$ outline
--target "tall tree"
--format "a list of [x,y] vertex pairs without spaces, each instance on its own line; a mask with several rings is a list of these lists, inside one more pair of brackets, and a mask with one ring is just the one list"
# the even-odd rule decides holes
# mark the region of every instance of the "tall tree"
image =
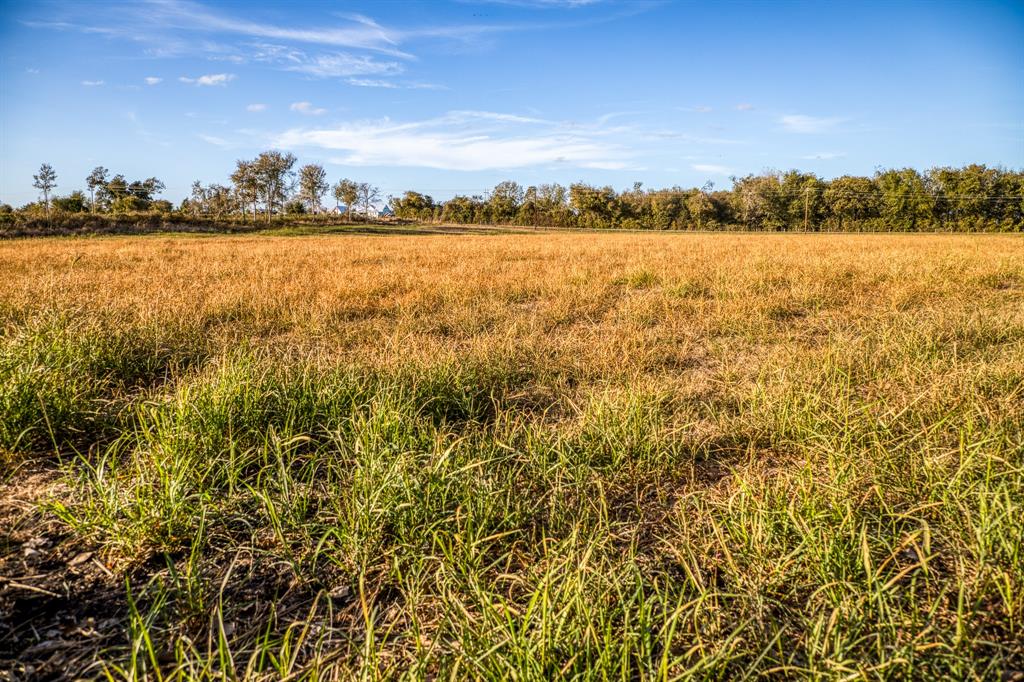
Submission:
[[90,194],[90,206],[94,212],[96,209],[96,191],[106,185],[109,172],[107,168],[100,166],[96,166],[86,178],[86,184]]
[[292,154],[274,150],[261,153],[254,162],[259,185],[265,204],[268,224],[276,206],[283,205],[292,189],[294,176],[292,169],[296,161],[296,157]]
[[206,188],[204,188],[200,180],[195,180],[191,186],[191,194],[189,200],[189,205],[194,216],[201,214],[205,214],[208,210],[208,197]]
[[57,185],[56,181],[57,177],[55,172],[51,165],[43,163],[40,168],[39,173],[33,176],[34,179],[33,186],[38,189],[43,193],[45,210],[49,218],[50,201],[49,198],[50,193]]
[[321,209],[321,200],[328,190],[327,174],[323,167],[317,164],[306,164],[299,169],[299,199],[305,203],[308,210],[313,213],[319,213]]
[[353,181],[346,179],[342,179],[334,186],[333,191],[334,196],[337,202],[346,206],[346,210],[350,212],[358,200],[359,196],[359,185]]
[[238,160],[235,169],[230,178],[234,186],[236,194],[241,202],[244,216],[244,209],[246,205],[251,205],[253,221],[255,224],[260,191],[260,181],[254,161]]

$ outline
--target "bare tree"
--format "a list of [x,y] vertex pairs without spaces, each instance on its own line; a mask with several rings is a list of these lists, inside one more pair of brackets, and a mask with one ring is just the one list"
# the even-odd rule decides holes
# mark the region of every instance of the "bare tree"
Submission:
[[358,203],[365,215],[369,213],[373,206],[380,198],[380,189],[367,183],[359,183],[358,188]]

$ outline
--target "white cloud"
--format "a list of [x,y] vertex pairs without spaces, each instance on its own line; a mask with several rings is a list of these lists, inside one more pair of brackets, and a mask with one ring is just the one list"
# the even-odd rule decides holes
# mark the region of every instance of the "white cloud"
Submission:
[[741,103],[736,105],[736,110],[741,111],[750,111],[754,109],[753,105],[749,103]]
[[181,76],[178,81],[189,84],[194,84],[198,86],[224,86],[235,78],[235,74],[222,73],[214,74],[203,75],[196,78]]
[[204,134],[199,134],[198,137],[209,144],[220,147],[226,147],[229,143],[225,140],[221,138],[215,136]]
[[784,115],[779,120],[784,129],[790,132],[805,134],[812,134],[828,132],[844,121],[845,119],[838,117],[815,117],[803,115]]
[[691,165],[692,169],[700,172],[727,176],[732,173],[732,169],[725,166],[714,164],[695,164]]
[[333,163],[353,165],[407,166],[469,171],[518,168],[530,166],[563,165],[581,168],[617,169],[627,167],[622,150],[600,139],[603,133],[601,129],[495,112],[475,111],[454,111],[438,118],[400,124],[387,119],[351,122],[335,127],[288,130],[270,140],[273,146],[285,148],[307,147],[338,151],[344,154],[331,159]]
[[255,103],[247,105],[246,110],[250,112],[261,112],[267,110],[267,105],[262,103]]
[[375,79],[349,78],[346,82],[350,85],[361,87],[383,88],[388,89],[395,89],[399,87],[398,85],[390,81]]
[[150,76],[145,78],[144,81],[146,84],[151,86],[159,84],[163,79],[159,77],[154,77]]
[[712,107],[705,105],[701,105],[695,106],[686,110],[698,113],[709,113],[713,111]]
[[80,82],[82,86],[90,87],[94,87],[103,86],[106,82],[102,80],[84,80]]
[[290,106],[290,110],[309,115],[321,115],[326,113],[327,109],[314,107],[311,102],[305,101],[292,103]]
[[34,75],[38,75],[40,72],[40,70],[36,68],[26,68],[25,71],[26,73]]

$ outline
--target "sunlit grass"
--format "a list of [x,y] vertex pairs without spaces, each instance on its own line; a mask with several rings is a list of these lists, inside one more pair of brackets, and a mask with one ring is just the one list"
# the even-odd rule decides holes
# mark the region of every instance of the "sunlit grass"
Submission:
[[0,445],[10,463],[41,456],[68,486],[40,503],[84,547],[98,550],[123,588],[124,640],[100,653],[103,674],[113,678],[715,679],[763,675],[841,678],[992,678],[1024,668],[1024,242],[1012,237],[894,236],[548,235],[467,237],[118,239],[15,242],[0,245]]

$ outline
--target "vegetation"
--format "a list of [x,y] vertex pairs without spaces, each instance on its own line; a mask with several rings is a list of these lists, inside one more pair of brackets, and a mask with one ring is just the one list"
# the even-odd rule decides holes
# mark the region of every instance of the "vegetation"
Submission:
[[462,224],[510,224],[565,227],[675,230],[706,229],[777,231],[1019,231],[1024,229],[1024,173],[973,165],[958,169],[941,167],[923,174],[911,169],[878,171],[873,178],[845,176],[828,181],[800,171],[772,172],[732,179],[732,190],[714,191],[710,183],[698,189],[644,190],[639,182],[630,190],[619,192],[610,187],[544,185],[525,188],[514,182],[501,182],[487,197],[458,196],[442,204],[414,191],[390,202],[397,217]]
[[[911,169],[880,170],[872,177],[845,176],[829,180],[795,170],[734,178],[730,190],[716,190],[710,181],[700,188],[645,190],[640,182],[623,192],[579,183],[566,187],[556,184],[524,187],[513,181],[503,181],[485,196],[456,196],[443,203],[413,190],[387,200],[386,213],[407,221],[462,225],[474,224],[597,229],[806,231],[980,231],[1003,232],[1024,230],[1024,173],[971,164],[962,168],[936,168],[924,173]],[[91,199],[78,192],[49,201],[57,177],[46,163],[34,180],[42,194],[43,202],[0,212],[0,234],[26,234],[25,225],[44,213],[48,219],[51,203],[64,218],[61,224],[88,225],[84,211],[118,214],[120,223],[135,222],[129,214],[148,213],[205,219],[228,226],[257,222],[258,210],[263,210],[265,223],[272,223],[276,215],[318,214],[329,190],[346,217],[375,217],[381,202],[380,190],[369,183],[343,179],[331,186],[323,166],[307,163],[294,173],[295,155],[269,150],[253,160],[239,160],[228,185],[194,183],[191,194],[175,211],[170,203],[153,198],[165,188],[156,178],[128,183],[121,174],[108,180],[108,170],[99,166],[85,180]]]
[[663,679],[776,677],[1014,679],[1024,665],[1024,243],[1009,235],[681,235],[616,233],[417,237],[228,237],[9,241],[0,246],[0,444],[9,474],[0,490],[0,576],[0,657],[22,678],[62,674],[115,679]]

